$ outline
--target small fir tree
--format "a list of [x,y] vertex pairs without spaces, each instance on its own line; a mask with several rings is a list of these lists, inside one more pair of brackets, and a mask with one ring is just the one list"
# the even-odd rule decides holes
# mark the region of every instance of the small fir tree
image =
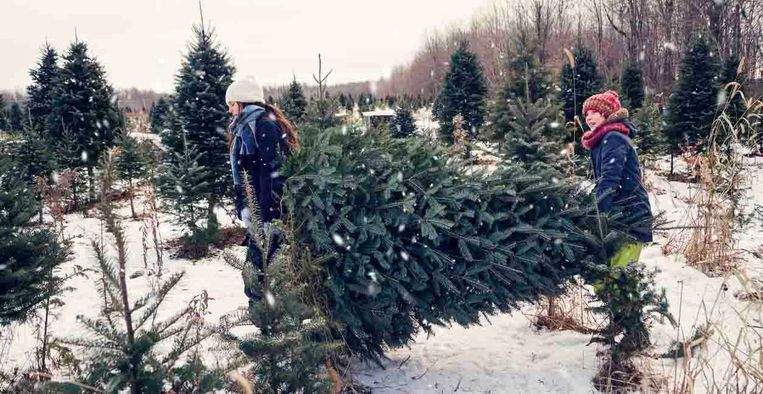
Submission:
[[332,98],[327,90],[328,85],[327,81],[333,70],[329,70],[327,74],[323,74],[322,63],[322,59],[320,54],[318,54],[318,75],[313,74],[313,78],[317,85],[316,97],[311,99],[308,114],[312,124],[320,128],[327,128],[332,126],[336,123],[335,113],[337,112],[338,104],[336,100]]
[[289,120],[297,124],[304,122],[306,114],[308,103],[301,86],[294,77],[287,90],[283,94],[280,101],[280,108]]
[[119,144],[120,152],[116,159],[117,170],[119,175],[122,180],[126,180],[128,184],[128,188],[127,192],[130,203],[131,214],[132,218],[137,218],[134,207],[134,195],[135,183],[146,169],[146,164],[140,148],[139,142],[134,138],[128,135],[126,130],[119,135]]
[[175,94],[175,108],[180,128],[171,130],[177,134],[183,132],[190,145],[197,149],[199,165],[205,168],[204,176],[209,213],[227,195],[232,194],[232,185],[227,144],[225,134],[230,118],[225,100],[226,89],[231,84],[234,68],[227,53],[215,40],[214,31],[207,28],[202,20],[201,24],[193,27],[194,38],[188,47],[188,51],[183,58],[181,69],[176,77]]
[[23,131],[24,125],[26,123],[24,120],[24,111],[19,103],[16,101],[10,105],[8,113],[8,127],[10,131],[15,132],[19,132]]
[[641,108],[644,100],[644,89],[643,72],[641,66],[635,63],[631,63],[624,68],[621,79],[621,89],[622,105],[632,111],[636,111],[637,109]]
[[[189,251],[187,256],[194,258],[201,257],[206,254],[209,245],[217,235],[217,224],[214,213],[199,205],[203,200],[208,199],[209,188],[206,182],[208,175],[206,168],[199,164],[203,156],[187,140],[183,139],[184,149],[183,153],[174,152],[174,159],[165,161],[159,171],[158,187],[160,195],[169,202],[167,206],[176,223],[181,224],[185,230],[182,240],[185,248]],[[206,226],[201,225],[206,217],[207,221]]]
[[454,117],[460,114],[464,120],[464,127],[473,139],[476,135],[476,130],[482,125],[484,117],[484,104],[487,87],[483,76],[483,72],[476,55],[468,50],[466,42],[461,42],[451,56],[450,66],[434,106],[434,113],[440,124],[440,137],[449,143],[453,143],[451,124]]
[[5,98],[1,93],[0,96],[0,130],[4,131],[8,131],[8,118],[6,110],[7,104]]
[[108,84],[103,68],[94,58],[89,55],[87,45],[83,42],[77,40],[71,44],[63,59],[59,80],[54,91],[52,109],[48,124],[51,136],[56,139],[61,139],[65,129],[72,133],[76,138],[78,149],[74,156],[65,159],[70,163],[76,163],[77,158],[81,160],[79,167],[87,167],[88,175],[90,200],[95,200],[95,189],[94,168],[102,152],[115,143],[116,131],[122,127],[116,104],[113,100],[113,88]]
[[396,138],[403,138],[411,136],[417,131],[410,107],[407,103],[396,109],[394,118],[390,124],[390,135]]
[[157,101],[151,110],[150,117],[150,128],[151,132],[155,134],[159,134],[168,126],[166,123],[167,112],[169,111],[172,104],[172,98],[161,96]]
[[563,149],[565,133],[560,114],[561,108],[546,100],[540,100],[534,103],[528,103],[523,100],[518,100],[514,103],[509,105],[509,114],[512,120],[508,123],[508,129],[505,134],[505,141],[504,146],[506,156],[510,159],[530,164],[540,162],[551,164],[560,163],[559,156]]
[[[24,164],[27,184],[31,186],[37,184],[38,179],[43,178],[50,179],[53,172],[56,168],[56,164],[54,154],[50,144],[46,140],[44,134],[41,129],[35,129],[34,121],[30,123],[26,123],[21,134],[23,141],[18,147],[18,153],[19,162]],[[43,220],[43,207],[40,203],[39,210],[39,223],[42,224]],[[41,202],[41,194],[37,193],[38,202]]]
[[718,60],[706,38],[699,35],[692,40],[681,64],[679,78],[668,100],[665,133],[671,149],[671,174],[673,170],[673,155],[678,152],[683,142],[691,145],[700,144],[706,140],[710,134],[712,124],[718,104]]
[[309,253],[304,253],[294,239],[284,237],[286,227],[277,225],[263,226],[252,188],[246,183],[247,205],[253,214],[252,225],[247,229],[251,236],[253,245],[263,257],[263,271],[254,268],[251,262],[243,262],[229,254],[225,257],[229,264],[242,270],[245,286],[252,289],[251,294],[264,294],[264,300],[250,300],[247,319],[261,330],[258,336],[238,338],[240,348],[249,359],[254,361],[254,392],[290,393],[294,392],[315,393],[329,392],[332,385],[321,370],[323,365],[331,367],[331,357],[342,348],[342,344],[332,339],[330,325],[318,307],[305,302],[313,296],[311,284],[316,285],[318,278],[314,276],[305,281],[294,281],[295,276],[300,274],[299,267],[316,270],[329,259],[312,260]]
[[580,46],[574,49],[570,63],[566,63],[562,68],[561,75],[559,99],[562,104],[566,122],[573,121],[574,116],[578,116],[581,120],[585,118],[585,114],[582,113],[582,107],[584,102],[588,97],[601,92],[603,84],[602,79],[597,68],[597,62],[591,50],[582,46]]
[[631,117],[631,120],[636,128],[637,132],[634,138],[634,143],[637,147],[640,155],[649,155],[662,154],[667,152],[668,148],[663,131],[663,125],[664,123],[658,103],[651,103],[648,99],[641,108],[637,109]]
[[548,73],[536,58],[534,49],[527,43],[518,40],[516,47],[516,54],[511,60],[508,65],[507,81],[509,81],[507,87],[509,97],[517,99],[523,99],[529,102],[536,103],[540,98],[545,98],[550,89],[550,83]]
[[[178,369],[173,368],[180,359],[205,339],[213,335],[214,330],[206,326],[199,316],[195,316],[192,304],[163,320],[158,319],[158,312],[167,296],[183,277],[183,273],[175,273],[155,287],[153,292],[131,300],[128,277],[126,238],[122,225],[113,211],[113,204],[110,198],[117,171],[116,149],[111,149],[102,156],[101,167],[99,211],[106,231],[113,237],[117,255],[115,261],[107,257],[104,238],[91,241],[98,263],[97,289],[103,304],[97,317],[78,316],[78,320],[89,333],[89,337],[63,339],[63,343],[83,348],[87,357],[82,378],[87,384],[116,391],[126,390],[133,394],[164,391],[165,382],[177,379]],[[163,354],[158,353],[156,347],[169,342],[169,351]],[[223,383],[218,380],[211,388],[221,388]]]
[[29,71],[33,83],[27,87],[27,106],[31,120],[33,129],[43,130],[46,129],[48,119],[53,111],[53,106],[54,96],[60,76],[60,69],[58,65],[58,54],[47,41],[41,52],[40,58],[35,68]]
[[62,278],[54,275],[54,269],[66,259],[67,249],[59,240],[55,231],[46,227],[34,227],[31,220],[37,215],[39,202],[26,181],[23,166],[9,155],[3,154],[0,158],[0,231],[0,325],[5,325],[11,322],[25,319],[35,309],[60,290],[62,285]]

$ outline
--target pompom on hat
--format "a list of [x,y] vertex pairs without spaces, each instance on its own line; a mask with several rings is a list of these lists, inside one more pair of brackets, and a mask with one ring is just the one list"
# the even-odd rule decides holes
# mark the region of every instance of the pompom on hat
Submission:
[[262,87],[253,76],[248,76],[234,81],[227,89],[225,99],[227,104],[238,102],[244,103],[265,102],[264,96],[264,92]]
[[583,114],[585,115],[590,111],[594,111],[600,113],[604,118],[608,118],[613,114],[617,112],[622,108],[619,100],[619,96],[617,92],[611,90],[598,94],[594,95],[585,100],[583,107]]

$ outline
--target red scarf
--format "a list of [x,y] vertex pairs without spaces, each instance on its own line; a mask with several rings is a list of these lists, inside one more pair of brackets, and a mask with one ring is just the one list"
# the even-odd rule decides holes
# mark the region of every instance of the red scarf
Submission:
[[596,147],[607,133],[614,131],[620,132],[626,135],[630,135],[630,130],[624,123],[617,121],[619,122],[605,123],[590,131],[584,132],[582,139],[582,143],[585,148],[591,150]]

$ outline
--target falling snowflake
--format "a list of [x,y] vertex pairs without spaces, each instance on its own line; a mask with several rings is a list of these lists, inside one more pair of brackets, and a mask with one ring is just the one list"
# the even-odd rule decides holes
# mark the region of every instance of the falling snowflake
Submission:
[[334,242],[336,245],[341,247],[345,245],[345,241],[339,234],[335,233],[333,233],[332,236],[332,238]]
[[722,106],[726,103],[727,99],[727,92],[725,89],[721,89],[718,93],[717,98],[717,106],[720,107]]
[[269,291],[266,291],[265,294],[265,298],[267,303],[269,307],[273,308],[275,305],[275,298],[273,294]]
[[408,261],[410,257],[408,253],[404,251],[401,251],[400,254],[401,258],[405,261]]
[[81,161],[83,162],[87,162],[88,160],[88,155],[86,151],[82,151],[81,154]]

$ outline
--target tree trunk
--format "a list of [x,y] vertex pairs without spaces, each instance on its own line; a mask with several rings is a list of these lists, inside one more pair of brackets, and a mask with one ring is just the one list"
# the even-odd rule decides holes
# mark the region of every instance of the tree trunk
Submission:
[[[48,344],[48,335],[50,304],[50,300],[51,294],[48,294],[46,298],[45,307],[44,312],[45,310],[44,319],[43,334],[42,341],[43,341],[41,355],[40,354],[41,359],[40,370],[43,371],[47,371],[46,365],[46,361]],[[52,281],[52,274],[49,278],[49,282]]]
[[128,193],[129,198],[132,217],[134,220],[136,217],[133,199],[133,187],[132,178],[128,177],[129,186]]
[[88,166],[88,170],[87,168],[88,173],[89,191],[89,197],[88,202],[92,202],[96,200],[95,191],[95,179],[94,170],[92,166]]
[[671,149],[670,164],[670,175],[672,176],[674,172],[674,153]]

